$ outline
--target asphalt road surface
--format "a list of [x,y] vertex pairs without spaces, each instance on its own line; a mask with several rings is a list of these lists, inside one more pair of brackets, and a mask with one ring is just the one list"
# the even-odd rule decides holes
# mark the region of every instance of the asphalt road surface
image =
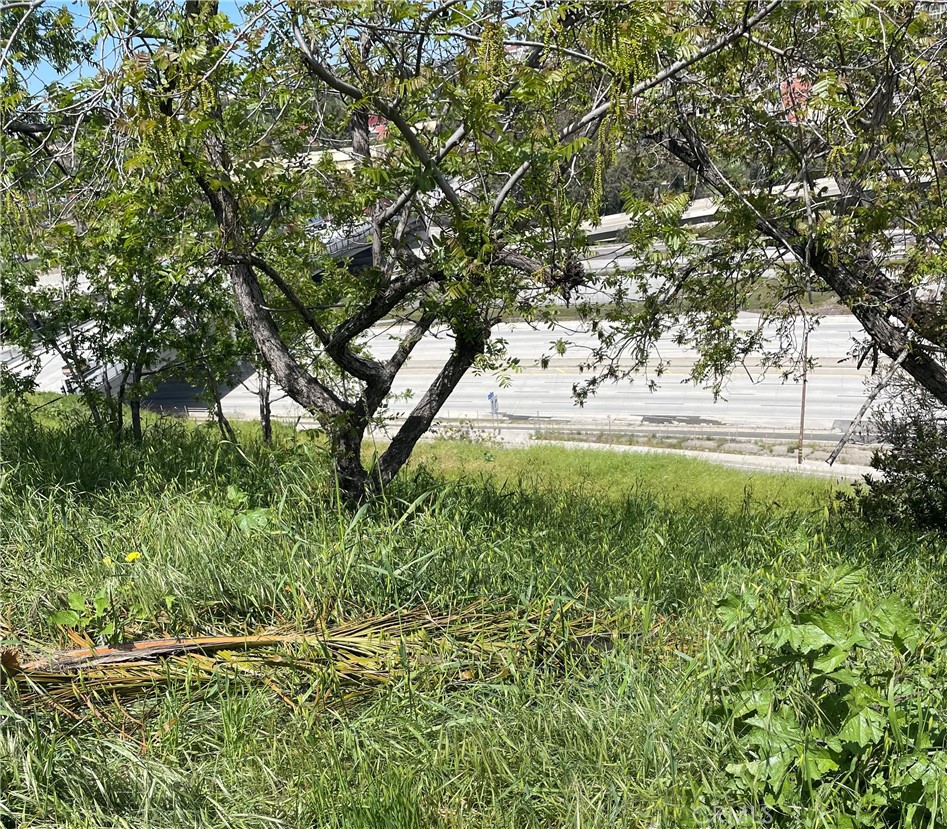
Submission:
[[[579,372],[582,350],[569,351],[565,357],[552,356],[547,370],[538,365],[542,355],[555,355],[553,344],[563,333],[516,323],[500,327],[496,333],[507,340],[509,355],[520,358],[522,371],[511,375],[505,388],[492,374],[467,374],[445,405],[440,416],[447,418],[487,418],[490,414],[489,393],[497,394],[501,421],[538,423],[547,418],[565,422],[607,422],[686,423],[710,426],[716,421],[727,426],[790,430],[798,427],[802,384],[782,381],[775,370],[761,378],[758,363],[736,369],[720,400],[715,401],[712,392],[686,381],[695,356],[667,340],[661,344],[661,356],[671,366],[660,379],[658,391],[650,392],[643,378],[606,384],[580,409],[573,400],[572,387],[589,376]],[[809,354],[818,364],[809,374],[807,397],[807,430],[830,431],[839,427],[838,421],[851,421],[864,401],[868,365],[859,371],[847,356],[861,328],[850,316],[826,317],[809,338]],[[411,391],[418,399],[439,371],[452,345],[449,336],[426,336],[396,380],[392,391],[398,395]],[[223,397],[225,412],[242,417],[258,416],[257,379],[253,374]],[[393,331],[374,331],[371,345],[378,356],[386,356],[396,347]],[[307,417],[295,403],[278,393],[274,395],[273,413],[285,417]],[[395,401],[390,414],[406,414],[412,405],[410,401]],[[741,314],[739,326],[756,326],[757,317]],[[573,335],[570,339],[587,346],[593,342],[589,335]]]
[[[798,428],[801,392],[799,382],[783,382],[775,370],[761,378],[758,362],[736,369],[720,400],[715,401],[710,390],[695,386],[687,380],[695,355],[676,346],[668,338],[660,344],[661,357],[670,364],[655,392],[649,391],[645,378],[606,384],[581,409],[573,402],[572,387],[588,378],[579,368],[593,337],[515,323],[500,327],[495,334],[507,341],[509,354],[520,359],[521,372],[509,375],[508,386],[491,374],[467,374],[441,411],[442,419],[490,418],[489,393],[498,395],[499,422],[505,426],[565,428],[580,424],[585,428],[645,424],[676,425],[696,431],[727,433],[757,429],[789,433]],[[818,365],[810,374],[807,395],[807,432],[839,432],[841,424],[854,418],[864,399],[868,365],[859,370],[848,356],[855,339],[863,334],[853,317],[841,315],[825,317],[809,339],[809,353]],[[394,383],[394,394],[414,393],[415,398],[421,396],[442,366],[453,342],[446,334],[425,337]],[[225,390],[224,409],[229,415],[247,418],[258,417],[257,377],[251,374],[233,389]],[[180,383],[163,383],[149,401],[153,406],[178,410],[207,408],[196,399],[196,390]],[[44,354],[38,388],[59,391],[66,377],[56,354]],[[370,346],[378,356],[388,356],[396,346],[397,328],[373,331]],[[309,418],[299,406],[276,389],[273,408],[276,416]],[[554,341],[564,336],[578,344],[563,357],[555,356]],[[411,400],[395,400],[389,409],[392,416],[408,414]],[[604,267],[606,258],[618,251],[602,247],[597,252],[595,267]],[[13,368],[22,361],[7,348],[0,357]],[[743,313],[737,325],[757,326],[758,317]],[[543,355],[550,355],[549,367],[543,370],[538,363]]]

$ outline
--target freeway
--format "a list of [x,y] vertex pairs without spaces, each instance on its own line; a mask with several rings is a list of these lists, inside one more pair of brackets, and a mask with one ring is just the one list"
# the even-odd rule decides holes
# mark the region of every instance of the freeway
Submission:
[[[501,326],[496,333],[507,341],[509,354],[521,361],[521,372],[512,374],[504,387],[493,374],[467,374],[440,413],[446,419],[490,418],[489,392],[498,395],[501,421],[541,423],[549,417],[558,421],[606,424],[615,421],[685,424],[754,429],[791,430],[798,427],[801,384],[781,381],[777,371],[761,378],[758,363],[736,370],[720,400],[715,401],[711,392],[686,381],[696,355],[665,340],[661,345],[662,358],[671,364],[656,391],[649,391],[643,379],[606,384],[580,409],[572,399],[572,387],[589,376],[580,371],[581,352],[568,352],[565,357],[552,357],[546,370],[538,364],[542,355],[555,353],[552,345],[564,332],[534,328],[522,322]],[[809,339],[809,353],[818,363],[809,375],[807,411],[808,430],[825,432],[854,417],[865,398],[864,384],[869,368],[858,369],[846,356],[862,329],[849,315],[825,318]],[[444,334],[424,338],[394,383],[393,393],[422,395],[448,355],[452,340]],[[234,416],[255,417],[258,411],[257,380],[253,374],[223,397],[224,410]],[[371,347],[381,357],[394,350],[396,329],[373,331]],[[284,395],[274,395],[274,414],[285,417],[307,417],[306,413]],[[392,418],[409,412],[412,402],[402,400],[391,405]],[[758,324],[756,316],[744,313],[737,324],[748,327]],[[590,347],[593,339],[586,333],[571,337],[581,346]]]
[[[519,359],[521,370],[502,385],[495,376],[470,373],[461,382],[441,412],[448,419],[490,418],[489,392],[497,395],[503,423],[524,425],[552,419],[567,424],[605,424],[610,422],[676,424],[726,430],[766,429],[787,432],[798,427],[800,384],[780,381],[777,371],[761,378],[758,362],[736,370],[721,399],[715,401],[711,392],[686,381],[696,355],[678,347],[668,339],[661,343],[660,354],[670,367],[659,380],[661,386],[652,393],[643,378],[605,385],[580,409],[573,400],[572,387],[589,376],[581,371],[582,358],[594,341],[588,334],[569,335],[564,331],[533,328],[523,322],[502,326],[495,335],[506,339],[510,355]],[[811,431],[829,431],[841,421],[851,420],[863,402],[867,368],[859,371],[847,357],[855,338],[862,334],[859,324],[849,316],[827,316],[810,337],[810,353],[818,365],[810,374],[806,423]],[[426,336],[396,380],[393,393],[421,395],[442,366],[452,344],[448,336]],[[224,396],[225,412],[238,417],[258,416],[257,379],[251,375]],[[199,407],[194,390],[173,383],[163,384],[152,400],[154,406],[176,409]],[[55,354],[43,354],[38,388],[58,392],[65,381],[61,361]],[[587,264],[591,270],[606,270],[617,254],[619,267],[633,264],[623,260],[623,246],[605,245],[591,250]],[[372,331],[371,349],[382,357],[394,350],[397,328]],[[309,416],[283,394],[275,394],[273,414],[289,418]],[[539,366],[541,356],[554,354],[553,342],[566,335],[579,345],[562,357],[552,356],[546,370]],[[6,348],[1,358],[14,370],[24,368],[22,356]],[[410,400],[396,400],[390,409],[393,418],[410,411]],[[747,327],[757,325],[757,317],[744,313],[737,324]]]

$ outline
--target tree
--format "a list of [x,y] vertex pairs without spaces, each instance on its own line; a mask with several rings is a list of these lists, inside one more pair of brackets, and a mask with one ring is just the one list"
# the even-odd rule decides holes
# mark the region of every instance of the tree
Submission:
[[[804,349],[789,349],[790,325],[804,315],[805,295],[812,290],[832,291],[866,329],[867,341],[859,349],[858,360],[904,357],[903,368],[941,404],[947,404],[947,316],[943,301],[945,257],[947,132],[942,110],[947,90],[947,17],[933,3],[893,1],[872,4],[843,0],[832,3],[783,3],[744,37],[667,82],[660,96],[641,109],[638,142],[684,165],[720,202],[714,244],[681,229],[678,219],[689,202],[685,192],[669,194],[657,205],[630,194],[626,206],[641,217],[634,241],[643,262],[633,275],[609,283],[623,292],[590,364],[599,370],[598,380],[645,366],[661,333],[674,328],[680,340],[702,351],[693,376],[719,389],[732,365],[762,347],[761,331],[738,331],[730,323],[751,297],[765,304],[763,322],[778,320],[786,339],[767,358],[792,370],[805,359]],[[731,29],[741,13],[739,6],[714,4],[694,5],[692,23],[713,34]],[[612,361],[618,349],[637,357],[620,370]],[[655,237],[665,239],[664,251],[655,251]]]
[[199,236],[205,225],[181,181],[156,182],[147,151],[123,141],[114,129],[122,91],[103,83],[103,77],[85,77],[71,85],[37,81],[38,70],[66,74],[76,67],[88,71],[95,37],[83,37],[83,28],[65,8],[46,9],[38,2],[5,4],[2,19],[5,97],[0,99],[3,133],[3,231],[0,241],[4,340],[28,354],[58,353],[65,367],[64,387],[82,395],[96,424],[123,437],[126,403],[130,409],[132,436],[142,439],[141,402],[160,372],[170,370],[213,387],[230,372],[248,345],[239,343],[235,316],[219,268],[210,268]]
[[[635,139],[669,84],[694,72],[713,55],[741,47],[780,5],[779,1],[696,8],[711,19],[694,28],[691,7],[644,0],[629,3],[399,2],[329,6],[274,1],[246,3],[234,21],[209,2],[89,5],[91,35],[72,35],[81,79],[74,83],[44,83],[38,93],[21,77],[3,107],[3,138],[29,177],[42,182],[40,205],[25,198],[16,176],[5,189],[42,230],[22,236],[22,252],[35,250],[50,223],[49,208],[68,191],[81,197],[63,208],[66,221],[92,227],[135,224],[134,212],[189,216],[188,243],[170,246],[166,264],[188,284],[224,272],[244,327],[274,381],[320,420],[330,439],[341,495],[355,503],[392,480],[463,375],[476,363],[489,370],[504,366],[503,342],[492,338],[493,327],[506,314],[549,319],[558,301],[593,281],[578,262],[584,219],[598,217],[608,167],[625,136]],[[366,469],[360,448],[369,424],[382,411],[395,377],[422,337],[433,332],[451,338],[451,353],[379,459]],[[4,9],[16,18],[10,44],[34,28],[22,21],[38,13],[39,2]],[[340,241],[350,249],[367,244],[369,265],[357,269],[332,254]],[[391,322],[394,344],[385,354],[369,340]],[[115,196],[129,186],[140,195],[131,214]],[[80,250],[96,236],[75,233]],[[34,60],[25,46],[13,55]],[[122,304],[142,302],[133,291]],[[322,231],[307,232],[318,217]]]
[[[125,406],[131,411],[131,433],[136,442],[142,439],[141,405],[156,378],[168,371],[191,378],[213,390],[220,379],[230,373],[248,347],[238,336],[235,315],[219,268],[206,268],[207,258],[198,241],[193,210],[182,209],[180,183],[167,185],[162,198],[154,199],[155,188],[147,175],[141,175],[142,157],[128,153],[117,177],[115,168],[99,172],[92,183],[83,178],[101,154],[101,143],[94,134],[91,142],[80,136],[69,149],[75,171],[69,181],[85,200],[83,217],[37,198],[14,214],[22,221],[4,234],[9,253],[3,270],[4,338],[26,353],[58,352],[68,373],[64,385],[82,394],[97,425],[113,430],[118,441],[125,432]],[[22,255],[23,249],[33,252],[30,259]],[[52,220],[38,219],[43,212]]]
[[[572,119],[611,99],[586,125],[600,128],[617,103],[617,93],[648,65],[645,50],[662,25],[654,11],[636,18],[592,6],[567,12],[537,6],[401,3],[330,10],[312,6],[267,8],[267,27],[259,36],[259,60],[230,78],[209,78],[205,101],[187,102],[192,112],[182,116],[172,96],[227,49],[213,4],[188,4],[175,49],[196,57],[190,76],[182,76],[183,56],[161,81],[167,94],[157,105],[170,120],[203,124],[200,145],[178,142],[180,162],[196,181],[213,211],[221,239],[220,261],[228,265],[238,307],[273,376],[299,403],[319,417],[331,439],[340,491],[353,502],[392,480],[463,375],[478,361],[491,368],[500,364],[503,350],[490,343],[491,329],[512,309],[536,310],[583,279],[573,253],[586,209],[568,198],[563,168],[585,141],[564,143],[555,120]],[[366,429],[385,401],[395,377],[420,339],[438,324],[454,339],[451,354],[371,470],[362,464],[361,447]],[[276,238],[256,233],[245,205],[255,201],[280,220],[319,215],[338,228],[367,224],[372,264],[355,275],[328,260],[324,248],[300,256],[301,239],[291,232]],[[285,160],[298,152],[291,127],[317,120],[325,134],[339,133],[338,114],[350,126],[352,169],[344,174],[326,166],[289,170]],[[253,124],[249,106],[264,76],[284,97],[284,113],[267,126],[266,152],[282,155],[277,183],[271,170],[234,163],[259,143],[259,127],[236,136],[230,126],[238,109],[244,122]],[[299,358],[266,305],[262,276],[305,323],[318,352],[308,368]],[[388,359],[373,356],[358,339],[391,316],[410,324]],[[386,140],[373,147],[369,131],[373,115],[386,126]],[[319,97],[343,104],[312,113],[311,85]],[[338,379],[354,381],[355,393],[341,391]],[[319,273],[316,286],[304,278]],[[612,58],[608,64],[589,52]]]
[[[584,279],[573,252],[581,242],[580,221],[595,208],[568,195],[573,178],[602,179],[603,151],[570,168],[577,152],[599,132],[603,148],[618,131],[624,94],[652,70],[655,45],[665,32],[661,4],[639,3],[632,15],[622,6],[397,2],[337,8],[276,2],[247,4],[238,23],[219,13],[216,3],[189,2],[181,9],[170,3],[89,6],[95,40],[114,49],[95,75],[67,88],[55,84],[10,106],[3,130],[14,142],[41,133],[50,145],[69,143],[68,133],[105,144],[101,180],[86,172],[86,186],[114,194],[129,166],[146,170],[151,200],[187,210],[203,202],[205,229],[199,235],[215,266],[225,267],[239,313],[275,381],[322,422],[330,438],[342,495],[353,502],[391,481],[464,373],[478,360],[487,368],[503,363],[502,343],[491,342],[492,327],[511,310],[535,314]],[[437,327],[453,340],[453,350],[371,471],[362,464],[361,444],[370,420],[381,410],[396,375],[421,337]],[[328,244],[304,231],[315,216],[343,235],[367,224],[372,263],[357,272],[332,257]],[[390,355],[377,357],[367,348],[366,335],[386,319],[405,324]],[[350,164],[342,168],[309,147],[330,148],[343,131],[351,135]],[[368,128],[378,118],[388,128],[383,141],[373,142]],[[217,227],[215,244],[207,245],[209,224]],[[6,14],[36,13],[33,6]]]

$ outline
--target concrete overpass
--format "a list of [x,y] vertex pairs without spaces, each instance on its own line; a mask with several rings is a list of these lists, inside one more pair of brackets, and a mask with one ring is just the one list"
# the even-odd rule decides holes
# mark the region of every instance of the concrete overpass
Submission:
[[[603,216],[596,222],[586,222],[580,226],[589,241],[597,243],[608,242],[617,240],[621,232],[631,227],[635,220],[635,215],[626,213],[617,213]],[[681,223],[685,225],[695,225],[711,223],[715,220],[720,209],[719,201],[712,198],[700,198],[692,201],[682,215]],[[815,199],[835,198],[841,193],[835,178],[826,177],[815,180],[811,195]],[[804,197],[804,187],[801,182],[771,188],[770,193],[796,199]]]

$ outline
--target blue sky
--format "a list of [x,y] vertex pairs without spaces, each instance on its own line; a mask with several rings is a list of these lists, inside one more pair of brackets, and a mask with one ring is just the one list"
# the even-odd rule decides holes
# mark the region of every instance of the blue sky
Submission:
[[[60,74],[48,63],[42,62],[33,71],[29,84],[31,91],[37,92],[45,85],[57,80],[62,83],[69,83],[77,80],[85,74],[95,74],[87,66],[84,72],[82,67],[77,67],[67,74]],[[88,4],[83,0],[55,0],[44,4],[45,8],[67,8],[75,19],[75,25],[81,29],[89,23]],[[239,0],[220,0],[219,5],[220,12],[226,14],[237,26],[244,22],[243,5]],[[121,6],[121,0],[110,0],[113,6]]]

